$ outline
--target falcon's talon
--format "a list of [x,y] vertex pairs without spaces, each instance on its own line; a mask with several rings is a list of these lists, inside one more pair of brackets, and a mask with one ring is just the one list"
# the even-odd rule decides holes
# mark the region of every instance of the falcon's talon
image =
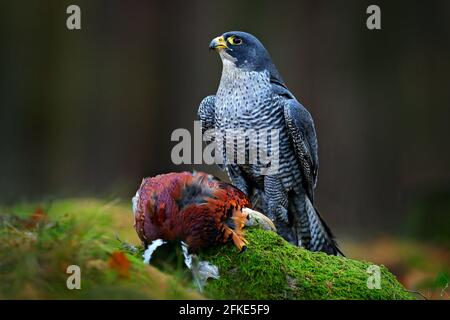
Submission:
[[287,224],[289,223],[288,210],[284,207],[283,206],[276,203],[271,203],[269,200],[269,211],[272,217],[274,217],[280,221],[281,221]]

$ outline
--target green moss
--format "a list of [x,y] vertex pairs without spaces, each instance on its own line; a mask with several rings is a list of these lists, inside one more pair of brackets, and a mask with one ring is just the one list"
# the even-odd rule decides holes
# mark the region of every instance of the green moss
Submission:
[[380,266],[381,276],[381,289],[369,289],[366,284],[370,274],[366,273],[370,263],[340,257],[330,256],[323,253],[314,253],[291,245],[273,232],[256,229],[247,229],[246,238],[250,241],[247,250],[239,254],[234,246],[229,245],[210,250],[204,253],[201,258],[217,265],[220,271],[220,279],[208,282],[205,289],[205,293],[208,297],[220,299],[412,299],[395,277],[384,266]]

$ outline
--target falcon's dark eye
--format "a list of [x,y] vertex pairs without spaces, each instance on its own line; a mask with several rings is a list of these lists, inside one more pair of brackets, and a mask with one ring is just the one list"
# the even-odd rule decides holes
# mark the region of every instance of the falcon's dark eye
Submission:
[[228,42],[233,45],[239,45],[243,43],[241,42],[243,42],[241,38],[234,36],[232,36],[228,38]]

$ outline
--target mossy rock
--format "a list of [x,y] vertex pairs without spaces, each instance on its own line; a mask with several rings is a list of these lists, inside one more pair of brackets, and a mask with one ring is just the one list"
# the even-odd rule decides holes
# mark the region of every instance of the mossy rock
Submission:
[[368,289],[367,281],[370,274],[366,271],[373,264],[341,257],[332,256],[322,253],[314,253],[290,244],[273,232],[251,228],[246,230],[246,237],[249,242],[246,252],[238,253],[236,248],[231,244],[208,250],[201,254],[201,259],[206,260],[218,266],[220,271],[220,280],[209,280],[204,289],[204,293],[207,297],[215,299],[390,299],[409,299],[413,298],[384,266],[380,266],[381,276],[380,289]]
[[[32,222],[36,204],[20,204],[13,207],[0,207],[0,299],[202,299],[203,295],[195,291],[188,271],[183,265],[181,253],[176,268],[160,269],[142,264],[142,247],[140,251],[125,249],[122,243],[115,239],[115,234],[125,241],[135,245],[139,243],[132,225],[133,220],[128,203],[123,204],[92,199],[69,199],[55,201],[47,211],[46,218],[34,227],[26,226],[27,222]],[[201,254],[201,259],[210,261],[220,268],[220,280],[208,280],[203,294],[212,299],[412,299],[387,268],[381,267],[381,289],[368,290],[366,283],[369,275],[366,271],[370,263],[363,262],[311,252],[291,245],[272,232],[249,228],[246,232],[246,237],[249,241],[248,249],[240,254],[232,244],[211,249]],[[64,267],[71,264],[79,265],[82,269],[82,290],[68,290],[66,286],[67,274]],[[109,263],[110,256],[116,251],[123,251],[129,262],[129,277],[122,277]]]

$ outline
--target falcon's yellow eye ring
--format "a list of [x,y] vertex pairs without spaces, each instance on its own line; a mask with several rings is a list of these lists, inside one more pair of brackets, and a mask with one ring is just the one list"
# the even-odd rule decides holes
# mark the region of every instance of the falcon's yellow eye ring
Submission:
[[232,36],[227,39],[227,41],[232,45],[239,45],[243,43],[241,42],[243,42],[241,38],[234,36]]

